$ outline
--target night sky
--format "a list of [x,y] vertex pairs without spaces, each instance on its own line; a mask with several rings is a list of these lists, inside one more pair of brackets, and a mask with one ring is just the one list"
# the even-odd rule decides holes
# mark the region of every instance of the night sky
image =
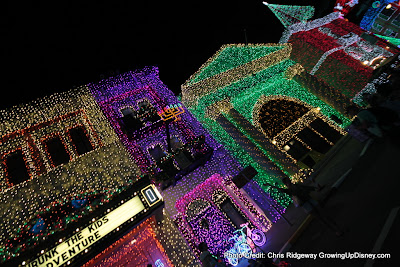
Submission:
[[[248,43],[269,43],[278,42],[284,27],[268,8],[259,0],[226,1],[222,0],[206,1],[88,1],[33,1],[27,5],[15,0],[2,11],[0,17],[2,64],[2,93],[0,99],[0,109],[27,102],[57,92],[63,91],[121,73],[150,65],[158,65],[161,79],[175,94],[179,94],[181,84],[225,43],[245,43],[244,29],[246,29]],[[316,15],[325,15],[332,11],[335,0],[270,0],[269,3],[280,4],[316,5]]]

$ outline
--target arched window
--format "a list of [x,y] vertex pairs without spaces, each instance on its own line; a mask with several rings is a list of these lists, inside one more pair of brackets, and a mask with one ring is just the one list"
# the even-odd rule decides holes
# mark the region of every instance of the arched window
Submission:
[[261,126],[268,137],[272,139],[309,111],[309,108],[294,101],[286,100],[288,99],[274,99],[267,102],[262,106],[259,112]]

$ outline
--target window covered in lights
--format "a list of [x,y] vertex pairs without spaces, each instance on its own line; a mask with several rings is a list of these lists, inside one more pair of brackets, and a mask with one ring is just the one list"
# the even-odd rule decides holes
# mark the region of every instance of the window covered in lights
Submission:
[[91,143],[85,130],[81,125],[80,127],[76,127],[69,130],[68,133],[72,141],[72,143],[78,155],[81,155],[93,150],[93,146]]
[[397,35],[398,34],[391,29],[387,29],[384,34],[389,37],[396,37]]
[[400,14],[398,14],[394,20],[392,21],[392,25],[393,24],[398,27],[400,27]]
[[70,158],[68,153],[64,144],[59,136],[55,136],[46,140],[45,143],[46,150],[48,154],[53,167],[55,167],[64,163],[68,162]]
[[261,126],[268,137],[272,139],[274,137],[284,130],[300,118],[309,111],[309,108],[301,104],[285,99],[275,99],[267,102],[262,106],[259,114],[260,118],[260,122]]
[[377,23],[376,22],[373,26],[374,29],[379,32],[382,30],[383,26],[381,24]]
[[166,154],[163,150],[160,145],[157,145],[153,148],[151,148],[148,150],[150,154],[154,159],[157,162],[162,161],[160,160],[166,156]]
[[30,178],[28,170],[22,150],[18,149],[20,150],[18,150],[7,155],[4,160],[3,165],[4,165],[8,181],[10,184],[15,185],[30,179],[28,178]]
[[132,108],[131,107],[128,107],[124,108],[120,110],[123,116],[133,115],[134,113]]
[[393,8],[388,8],[390,9],[385,8],[381,11],[380,16],[380,17],[386,20],[387,20],[392,16],[395,11],[395,9]]

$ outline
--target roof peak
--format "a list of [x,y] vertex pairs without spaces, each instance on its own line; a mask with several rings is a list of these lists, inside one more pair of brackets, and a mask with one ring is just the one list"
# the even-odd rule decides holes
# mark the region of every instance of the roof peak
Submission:
[[275,15],[281,22],[285,28],[288,28],[289,26],[299,22],[304,22],[310,19],[314,15],[315,9],[313,6],[303,6],[289,5],[271,4],[267,2],[263,2],[263,4],[267,6]]

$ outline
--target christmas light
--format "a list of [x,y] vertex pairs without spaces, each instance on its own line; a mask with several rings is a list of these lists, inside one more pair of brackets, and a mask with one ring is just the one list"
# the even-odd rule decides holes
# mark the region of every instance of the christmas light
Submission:
[[277,17],[286,28],[291,25],[301,22],[304,22],[311,18],[314,14],[315,10],[315,8],[311,6],[294,6],[286,5],[270,4],[266,2],[262,3],[267,6]]
[[[307,71],[338,91],[349,99],[353,98],[369,81],[373,74],[374,69],[384,62],[386,58],[393,56],[398,50],[391,48],[387,48],[386,44],[383,40],[376,38],[372,41],[370,35],[355,24],[343,19],[336,12],[328,15],[320,19],[313,20],[306,23],[298,23],[291,26],[286,30],[282,37],[280,42],[291,42],[294,52],[290,54],[292,59],[300,63]],[[331,69],[339,69],[342,71],[332,72]]]
[[[51,210],[75,197],[88,196],[92,192],[98,194],[109,194],[130,183],[132,177],[137,177],[140,173],[134,163],[130,160],[127,152],[119,141],[117,136],[102,113],[87,87],[82,87],[63,93],[58,93],[24,105],[16,106],[0,112],[0,153],[3,162],[7,154],[17,148],[21,148],[28,167],[31,179],[14,185],[7,183],[5,169],[0,167],[1,182],[0,203],[0,215],[3,219],[3,223],[0,227],[0,241],[3,248],[8,248],[0,253],[2,261],[18,256],[20,252],[44,242],[54,233],[61,230],[60,225],[56,224],[46,233],[33,234],[30,243],[14,244],[10,241],[18,237],[31,222],[35,222],[34,218]],[[69,162],[56,166],[52,162],[43,141],[47,138],[58,135],[69,156]],[[75,145],[69,135],[70,129],[82,127],[94,150],[78,155]],[[71,221],[80,218],[83,214],[76,214],[71,217]]]
[[389,3],[394,2],[394,0],[380,0],[372,3],[372,6],[367,10],[360,23],[360,27],[365,30],[370,30],[375,21],[375,20],[382,11],[384,9],[388,6]]
[[175,206],[178,211],[176,218],[177,223],[182,232],[186,234],[186,238],[193,247],[194,250],[198,252],[196,245],[202,242],[206,242],[211,253],[222,257],[224,253],[232,244],[228,237],[230,237],[236,229],[234,224],[229,217],[224,214],[221,204],[229,200],[240,214],[245,218],[253,225],[265,232],[269,230],[271,226],[271,222],[255,208],[243,194],[238,189],[230,179],[226,177],[223,179],[220,175],[216,174],[197,186],[190,192],[185,195],[176,202]]
[[[281,182],[279,178],[274,173],[264,169],[248,154],[244,150],[236,139],[232,137],[233,132],[229,133],[215,119],[223,114],[229,122],[242,132],[249,141],[254,140],[250,133],[255,131],[245,128],[241,124],[245,123],[244,118],[262,132],[259,121],[259,109],[272,97],[294,100],[311,108],[320,108],[318,117],[323,117],[333,128],[338,129],[348,124],[349,120],[298,84],[293,79],[305,69],[289,59],[291,48],[290,44],[282,44],[279,50],[269,52],[267,47],[276,48],[280,46],[269,44],[250,44],[249,46],[239,45],[225,45],[200,68],[182,87],[182,100],[196,116],[213,134],[220,142],[224,144],[243,165],[250,165],[256,168],[259,174],[254,178],[259,184]],[[276,146],[276,141],[267,139],[265,144],[272,142],[269,150],[259,147],[271,160],[285,172],[297,173],[299,169],[291,168],[290,161],[295,162],[284,150]],[[286,206],[288,202],[284,196],[267,188],[263,188],[275,196],[280,205]],[[242,54],[251,54],[252,49],[256,49],[257,59],[249,62],[235,55]],[[329,119],[333,114],[342,120],[342,125],[338,125]],[[241,115],[234,118],[228,114],[233,110]],[[223,71],[214,68],[220,67],[223,61],[223,66],[231,66],[231,69],[224,67]],[[264,50],[265,55],[259,55],[260,51]],[[230,57],[230,51],[234,51]],[[242,53],[237,51],[243,49]],[[203,75],[204,71],[208,75]],[[204,76],[204,80],[199,79]]]

